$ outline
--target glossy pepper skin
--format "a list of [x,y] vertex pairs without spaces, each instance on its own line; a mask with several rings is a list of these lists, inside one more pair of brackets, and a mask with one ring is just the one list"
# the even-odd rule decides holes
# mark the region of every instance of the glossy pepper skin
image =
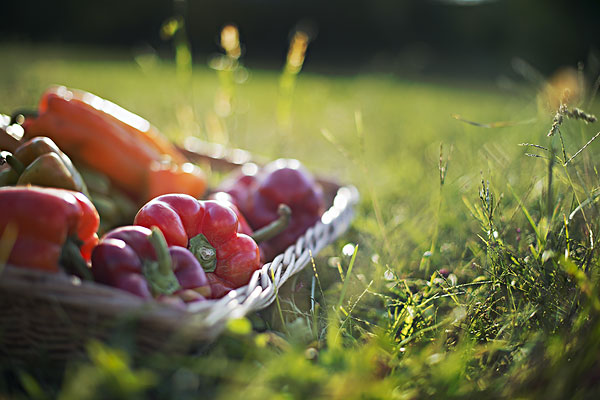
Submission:
[[66,189],[81,192],[89,196],[85,182],[66,154],[62,152],[54,142],[49,137],[35,137],[19,144],[14,150],[12,155],[6,155],[7,160],[11,167],[10,169],[3,171],[3,175],[9,178],[1,183],[8,184],[25,185],[29,184],[33,185]]
[[0,187],[0,235],[7,237],[14,233],[16,237],[7,261],[10,264],[22,267],[39,269],[52,272],[59,272],[61,263],[74,261],[63,258],[81,256],[85,261],[89,261],[92,249],[98,241],[97,231],[99,224],[98,213],[88,198],[79,192],[60,189],[28,186],[24,187]]
[[[156,248],[151,239],[152,231],[146,227],[138,226],[124,226],[112,230],[106,233],[92,252],[92,271],[95,281],[121,289],[143,298],[150,299],[162,295],[154,290],[145,269],[149,263],[157,263],[162,262]],[[190,251],[183,247],[177,246],[171,246],[165,249],[168,255],[167,266],[174,274],[180,286],[172,294],[186,302],[201,300],[210,295],[210,289],[206,275],[200,264]]]
[[261,255],[264,262],[269,261],[296,241],[306,230],[320,219],[325,207],[322,189],[308,171],[303,167],[299,161],[291,159],[278,159],[260,168],[243,168],[241,172],[233,178],[224,182],[219,190],[230,195],[233,203],[236,204],[249,223],[251,228],[257,230],[278,219],[278,210],[279,204],[287,204],[291,210],[291,217],[288,227],[276,236],[260,243]]
[[186,193],[196,197],[202,195],[206,187],[206,178],[198,167],[188,163],[184,156],[147,121],[108,101],[89,93],[60,86],[48,89],[43,95],[40,102],[37,116],[26,116],[23,126],[26,138],[38,136],[47,136],[54,140],[58,146],[76,162],[96,170],[108,176],[115,185],[127,193],[140,204],[160,194],[175,192]]
[[230,290],[247,284],[254,272],[261,267],[258,245],[252,238],[239,232],[239,219],[233,210],[225,204],[213,200],[201,201],[184,194],[167,194],[153,199],[141,208],[134,219],[134,224],[149,227],[156,226],[162,231],[169,246],[176,245],[188,248],[199,260],[205,270],[213,291],[213,297],[220,297]]

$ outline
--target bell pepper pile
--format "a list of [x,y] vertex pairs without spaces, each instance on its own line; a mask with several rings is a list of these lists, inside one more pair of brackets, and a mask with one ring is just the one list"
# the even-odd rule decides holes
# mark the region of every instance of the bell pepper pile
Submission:
[[248,221],[252,229],[261,229],[279,218],[279,204],[285,204],[291,208],[291,218],[287,228],[277,235],[261,243],[261,257],[265,262],[271,260],[293,243],[311,226],[317,222],[324,211],[324,201],[322,189],[309,172],[297,160],[289,159],[280,159],[267,164],[263,168],[251,167],[242,168],[236,175],[224,182],[219,189],[220,193],[213,195],[218,198],[227,198],[236,205]]
[[[319,220],[324,208],[322,188],[297,160],[281,159],[249,173],[247,167],[221,184],[207,200],[201,199],[206,190],[206,177],[199,167],[189,162],[182,152],[145,120],[108,101],[86,92],[62,87],[52,87],[44,93],[36,112],[17,112],[12,119],[18,124],[8,125],[6,116],[0,118],[0,263],[57,273],[64,272],[123,290],[141,298],[167,302],[183,308],[188,303],[218,298],[248,283],[255,272],[292,244],[312,225]],[[21,130],[22,138],[12,132]]]

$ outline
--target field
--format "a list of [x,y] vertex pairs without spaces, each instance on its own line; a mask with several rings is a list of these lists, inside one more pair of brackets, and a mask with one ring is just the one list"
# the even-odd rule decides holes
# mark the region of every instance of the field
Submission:
[[[584,83],[557,83],[521,63],[500,82],[478,82],[444,77],[424,79],[372,74],[320,75],[305,73],[282,75],[281,70],[214,70],[202,59],[186,66],[150,55],[106,54],[86,50],[3,46],[0,85],[0,112],[9,113],[20,107],[33,107],[48,84],[59,84],[84,89],[108,99],[149,120],[176,142],[189,135],[247,150],[266,159],[298,158],[313,172],[356,185],[362,196],[350,231],[314,259],[314,263],[281,290],[279,300],[268,309],[234,323],[218,341],[185,356],[162,354],[132,359],[130,343],[124,335],[109,343],[90,342],[88,359],[75,361],[62,369],[3,361],[0,388],[8,398],[180,398],[363,398],[367,399],[478,398],[593,398],[600,390],[600,308],[598,284],[598,174],[596,167],[597,141],[585,146],[599,128],[573,112],[575,107],[597,114],[593,71],[581,70]],[[548,138],[564,87],[570,87],[569,111],[556,134]],[[311,306],[311,288],[316,302]]]

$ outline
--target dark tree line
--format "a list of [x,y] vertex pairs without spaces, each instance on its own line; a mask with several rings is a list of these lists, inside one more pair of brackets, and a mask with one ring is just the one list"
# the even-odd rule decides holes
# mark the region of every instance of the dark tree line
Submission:
[[362,0],[352,1],[330,0],[187,0],[114,0],[92,1],[68,0],[14,0],[2,6],[4,17],[0,29],[0,41],[24,41],[128,47],[148,44],[157,49],[169,49],[169,45],[159,38],[160,25],[168,18],[179,13],[185,14],[188,36],[195,54],[200,55],[217,51],[218,32],[225,23],[233,22],[238,26],[246,50],[245,59],[247,63],[282,63],[291,31],[300,26],[311,31],[314,37],[308,55],[314,67],[351,68],[364,66],[367,59],[377,67],[391,69],[397,68],[442,70],[456,65],[491,68],[515,56],[523,57],[542,70],[586,60],[600,39],[600,2],[596,0],[507,0],[485,1],[475,6],[459,6],[449,0]]

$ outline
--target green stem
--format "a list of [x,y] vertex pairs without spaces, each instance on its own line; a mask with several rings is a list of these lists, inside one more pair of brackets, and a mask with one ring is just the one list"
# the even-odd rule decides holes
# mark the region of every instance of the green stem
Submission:
[[154,248],[157,257],[157,261],[151,260],[145,260],[143,264],[143,273],[154,295],[164,294],[169,295],[180,289],[179,283],[172,269],[172,261],[168,250],[168,246],[163,234],[157,227],[153,226],[151,235],[147,238]]
[[151,229],[153,233],[149,236],[149,240],[155,250],[158,261],[158,270],[161,274],[165,275],[169,275],[172,271],[172,261],[168,249],[168,245],[164,236],[161,230],[154,226]]
[[201,233],[189,239],[188,248],[192,253],[197,258],[205,272],[214,272],[216,268],[217,260],[216,254],[216,250],[209,242],[205,235]]
[[548,169],[547,192],[547,205],[546,203],[547,211],[546,209],[548,221],[551,222],[552,220],[554,207],[553,200],[552,184],[553,182],[553,168],[555,160],[555,150],[553,145],[551,148],[551,156],[548,162]]
[[81,255],[80,249],[75,240],[69,237],[63,246],[63,247],[60,259],[60,263],[64,268],[68,272],[78,276],[82,279],[91,281],[93,278],[90,270],[86,262]]
[[256,231],[252,236],[252,237],[257,243],[268,240],[274,237],[283,231],[289,224],[291,217],[292,212],[289,206],[285,204],[280,204],[278,208],[278,212],[279,218],[266,226]]
[[21,175],[25,169],[25,165],[10,153],[5,151],[1,153],[1,156],[18,175]]
[[40,115],[39,114],[37,110],[25,109],[19,109],[21,110],[17,110],[11,115],[10,122],[11,125],[16,123],[17,124],[22,125],[25,119],[28,118],[36,118]]

